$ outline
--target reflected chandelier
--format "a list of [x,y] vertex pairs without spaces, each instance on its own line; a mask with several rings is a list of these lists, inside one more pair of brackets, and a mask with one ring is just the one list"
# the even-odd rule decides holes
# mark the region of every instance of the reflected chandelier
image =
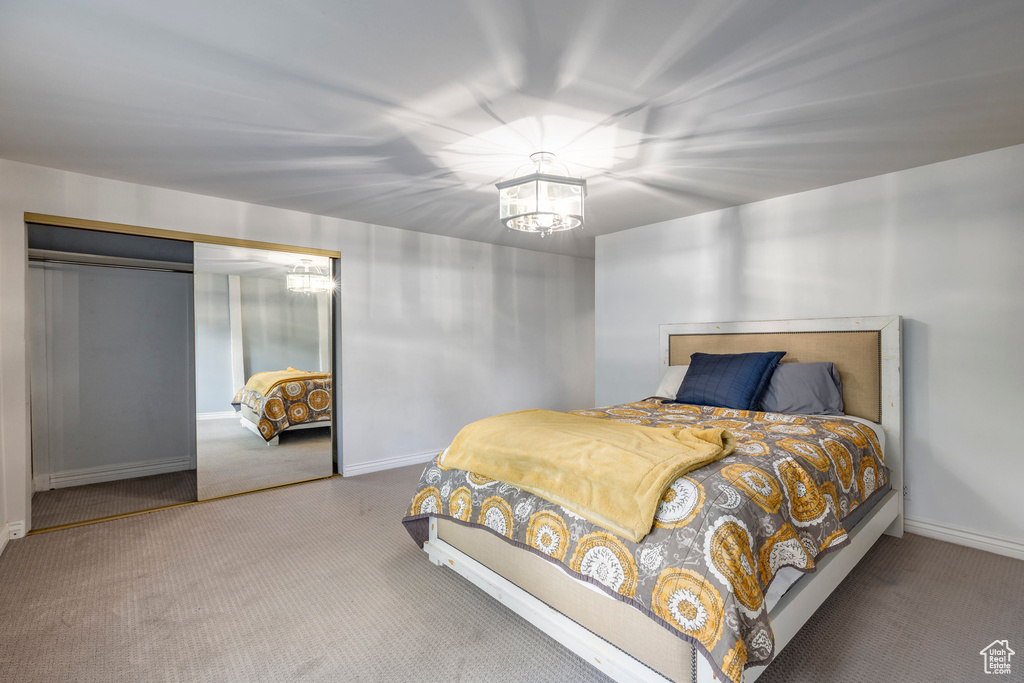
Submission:
[[567,230],[583,226],[584,214],[584,198],[586,194],[586,180],[569,176],[567,167],[555,161],[555,155],[548,152],[537,152],[530,156],[532,163],[517,170],[514,178],[496,184],[499,194],[499,219],[507,228],[532,233],[538,233],[543,237],[552,232]]
[[286,276],[286,283],[288,290],[303,293],[317,293],[332,290],[332,283],[329,276],[321,272],[320,268],[312,264],[311,259],[302,259],[300,264],[296,265]]

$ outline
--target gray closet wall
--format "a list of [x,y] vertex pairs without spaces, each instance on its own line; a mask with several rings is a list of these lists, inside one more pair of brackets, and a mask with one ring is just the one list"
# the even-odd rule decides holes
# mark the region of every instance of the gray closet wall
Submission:
[[[192,352],[192,273],[152,271],[50,262],[32,262],[30,269],[33,338],[32,407],[33,473],[37,489],[78,485],[185,469],[194,467],[194,406]],[[59,229],[30,230],[29,248],[102,254],[120,250],[119,257],[140,258],[142,244],[118,235],[93,234],[89,246],[60,240]],[[78,231],[70,231],[75,240],[89,239]]]

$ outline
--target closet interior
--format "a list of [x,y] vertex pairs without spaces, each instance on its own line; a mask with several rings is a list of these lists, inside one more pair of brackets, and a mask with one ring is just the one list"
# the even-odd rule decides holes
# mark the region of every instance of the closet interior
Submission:
[[101,225],[100,229],[28,222],[29,294],[31,341],[32,530],[52,528],[330,476],[336,469],[335,411],[333,386],[336,258],[272,245],[264,248],[200,241],[204,236],[149,230],[149,234],[133,234],[131,226]]

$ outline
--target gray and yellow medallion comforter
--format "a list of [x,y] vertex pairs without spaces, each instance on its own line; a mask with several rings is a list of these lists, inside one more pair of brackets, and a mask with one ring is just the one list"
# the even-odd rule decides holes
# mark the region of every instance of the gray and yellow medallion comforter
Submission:
[[251,421],[255,422],[262,437],[268,442],[291,426],[312,422],[329,421],[331,417],[332,381],[330,372],[309,372],[288,368],[287,370],[263,372],[253,375],[236,395],[231,405],[238,407],[245,406],[252,411]]
[[881,449],[873,429],[856,421],[833,416],[796,416],[671,403],[653,398],[634,403],[583,411],[574,414],[658,427],[696,426],[727,429],[735,438],[735,453],[674,480],[663,495],[650,533],[635,544],[557,505],[512,485],[434,462],[425,469],[404,523],[418,544],[426,541],[429,516],[445,517],[464,524],[482,526],[510,542],[563,565],[574,576],[631,605],[702,650],[719,675],[738,682],[745,667],[769,663],[774,654],[774,640],[763,595],[781,567],[788,566],[810,573],[823,555],[848,543],[844,521],[859,507],[873,504],[890,487]]

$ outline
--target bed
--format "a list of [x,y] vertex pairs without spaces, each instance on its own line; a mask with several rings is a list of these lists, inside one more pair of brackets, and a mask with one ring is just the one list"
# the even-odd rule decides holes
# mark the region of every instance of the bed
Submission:
[[[562,514],[501,481],[492,483],[465,472],[465,486],[458,487],[445,468],[429,465],[404,523],[435,563],[456,571],[618,681],[753,681],[882,534],[902,535],[901,326],[900,317],[661,325],[662,368],[683,365],[693,352],[730,353],[786,349],[786,362],[832,361],[842,377],[844,412],[851,418],[781,415],[671,404],[653,398],[581,413],[654,425],[681,418],[722,423],[737,434],[737,454],[687,475],[665,497],[679,496],[658,508],[672,534],[690,538],[689,548],[665,553],[665,529],[658,526],[638,544],[603,534],[582,520]],[[782,490],[763,489],[759,502],[764,509],[793,507],[807,489],[795,479],[811,475],[806,486],[822,493],[799,514],[803,526],[758,530],[740,506],[729,513],[736,493],[752,494],[749,477],[743,486],[744,469],[766,457]],[[527,527],[546,515],[549,530],[565,522],[566,547],[539,553]],[[498,533],[495,525],[467,523],[488,518],[484,505],[505,509],[504,519],[517,533]],[[749,534],[751,554],[732,553],[732,561],[718,561],[737,547],[735,535]],[[732,572],[718,596],[706,589],[707,576]],[[842,443],[827,452],[801,445],[801,437],[813,444]],[[687,519],[696,499],[715,500]],[[486,495],[452,497],[452,490],[484,491]],[[588,552],[606,563],[581,564]],[[796,472],[796,478],[779,471],[779,464]],[[759,452],[770,441],[773,454]],[[854,457],[838,458],[841,449]]]
[[232,405],[239,412],[242,426],[259,435],[270,445],[278,445],[281,432],[291,430],[331,427],[332,385],[331,372],[307,372],[290,367],[285,370],[255,373],[236,395]]

